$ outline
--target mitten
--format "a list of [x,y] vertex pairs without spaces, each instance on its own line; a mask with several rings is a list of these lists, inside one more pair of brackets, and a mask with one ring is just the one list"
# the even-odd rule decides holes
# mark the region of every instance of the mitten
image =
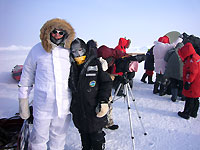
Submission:
[[101,63],[103,71],[106,71],[108,68],[108,64],[106,60],[101,57],[100,56],[99,60]]
[[191,85],[191,83],[187,82],[185,82],[184,88],[185,90],[189,90]]
[[20,117],[23,119],[28,119],[30,116],[30,112],[29,108],[28,99],[26,98],[19,98],[19,109]]
[[96,110],[97,115],[95,115],[99,118],[103,117],[108,113],[109,109],[109,107],[107,103],[103,103],[103,104],[98,105],[96,109]]

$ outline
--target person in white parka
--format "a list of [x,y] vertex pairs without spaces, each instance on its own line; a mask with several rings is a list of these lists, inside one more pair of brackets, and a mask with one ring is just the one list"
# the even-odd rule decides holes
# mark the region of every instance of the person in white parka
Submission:
[[[158,41],[155,41],[154,44],[155,45],[153,49],[154,60],[155,64],[156,80],[154,84],[153,94],[159,93],[160,97],[161,96],[165,95],[167,82],[167,78],[164,76],[166,65],[167,62],[164,59],[164,57],[168,50],[172,49],[173,48],[180,42],[182,42],[182,39],[180,38],[178,38],[175,42],[171,43],[170,42],[169,38],[167,36],[163,36],[158,39]],[[160,87],[160,90],[157,89]]]
[[68,87],[68,80],[70,69],[69,50],[71,42],[74,40],[75,34],[74,30],[69,23],[62,19],[55,18],[48,21],[44,24],[40,31],[40,36],[41,42],[35,45],[30,51],[25,61],[21,77],[19,84],[19,92],[18,96],[19,100],[19,109],[20,115],[22,119],[28,119],[30,115],[28,100],[29,94],[33,86],[34,87],[33,110],[33,129],[29,139],[29,149],[34,150],[47,150],[47,146],[51,150],[62,150],[64,149],[67,130],[71,119],[71,115],[69,110],[71,101],[71,94]]

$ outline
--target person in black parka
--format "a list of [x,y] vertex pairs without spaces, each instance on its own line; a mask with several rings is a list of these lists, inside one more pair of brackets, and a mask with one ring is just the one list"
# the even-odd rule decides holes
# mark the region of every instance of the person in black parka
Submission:
[[103,150],[105,147],[105,134],[102,129],[107,123],[108,101],[111,93],[112,85],[112,81],[108,73],[104,72],[102,69],[101,63],[93,51],[96,46],[94,41],[90,41],[87,45],[82,39],[76,38],[72,43],[70,49],[70,53],[71,64],[69,82],[69,88],[71,89],[72,93],[71,111],[73,116],[73,120],[74,124],[79,131],[81,138],[82,146],[82,150],[91,150],[89,149],[98,150]]
[[147,76],[148,78],[148,84],[154,84],[154,82],[152,80],[154,68],[154,62],[153,47],[155,46],[153,46],[149,49],[148,50],[146,54],[146,57],[145,61],[144,68],[146,71],[143,75],[141,79],[142,82],[147,83],[145,80]]

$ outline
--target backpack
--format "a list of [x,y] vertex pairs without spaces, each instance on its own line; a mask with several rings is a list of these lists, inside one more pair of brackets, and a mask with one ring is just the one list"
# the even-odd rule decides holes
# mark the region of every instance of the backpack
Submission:
[[183,35],[183,41],[184,45],[189,42],[192,44],[197,54],[200,55],[200,38],[196,36],[192,35],[189,35],[185,33],[181,34]]
[[128,56],[128,54],[121,51],[121,50],[110,48],[104,45],[100,46],[97,50],[97,56],[100,57],[101,57],[107,61],[109,66],[112,66],[114,64],[115,60],[125,56]]
[[12,75],[13,79],[19,82],[20,80],[21,75],[22,73],[23,65],[16,65],[12,70]]

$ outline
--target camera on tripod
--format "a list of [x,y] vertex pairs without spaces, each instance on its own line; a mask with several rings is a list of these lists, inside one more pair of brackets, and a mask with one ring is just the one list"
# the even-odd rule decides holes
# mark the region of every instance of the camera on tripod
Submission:
[[[120,83],[116,89],[113,99],[113,102],[117,100],[116,97],[116,96],[123,96],[125,101],[126,101],[127,105],[128,112],[129,118],[130,128],[131,134],[131,138],[133,146],[133,150],[135,149],[135,145],[134,136],[132,120],[130,100],[131,97],[133,104],[134,102],[135,109],[139,120],[143,130],[145,136],[146,135],[147,135],[141,118],[142,118],[137,109],[137,107],[135,103],[135,99],[133,95],[133,92],[131,88],[130,81],[132,81],[132,78],[134,77],[128,76],[134,73],[134,71],[131,72],[129,68],[129,64],[133,61],[141,62],[145,60],[145,54],[140,54],[140,55],[124,57],[116,60],[115,62],[116,68],[116,72],[121,72],[124,74],[121,76],[116,76],[119,77]],[[120,91],[121,87],[123,87],[123,91],[121,94]],[[120,92],[120,95],[119,94]]]
[[[124,94],[124,85],[128,83],[132,89],[133,85],[133,81],[132,80],[135,76],[135,72],[137,72],[138,65],[138,61],[139,63],[145,60],[145,54],[139,54],[135,56],[133,56],[129,55],[115,60],[116,69],[116,73],[122,72],[122,75],[120,75],[116,76],[114,82],[113,81],[113,86],[115,90],[115,94],[116,92],[118,97],[119,96],[123,96]],[[117,92],[117,90],[120,84],[121,84],[119,91]],[[134,65],[136,65],[136,70],[133,68],[135,68]]]
[[[119,82],[124,84],[126,83],[133,78],[134,78],[135,74],[135,73],[137,70],[138,69],[134,69],[138,67],[137,64],[145,60],[145,54],[139,54],[135,56],[131,56],[131,55],[120,58],[116,60],[115,59],[116,71],[117,73],[122,72],[123,74],[122,76],[118,76],[118,80],[121,81]],[[131,67],[132,69],[129,68]],[[132,87],[132,84],[131,85]]]
[[116,70],[117,74],[119,72],[123,72],[123,74],[129,72],[133,72],[133,70],[131,70],[130,71],[129,66],[132,61],[137,61],[139,63],[145,60],[146,57],[145,54],[139,54],[135,56],[128,55],[130,56],[125,56],[121,58],[115,60]]

